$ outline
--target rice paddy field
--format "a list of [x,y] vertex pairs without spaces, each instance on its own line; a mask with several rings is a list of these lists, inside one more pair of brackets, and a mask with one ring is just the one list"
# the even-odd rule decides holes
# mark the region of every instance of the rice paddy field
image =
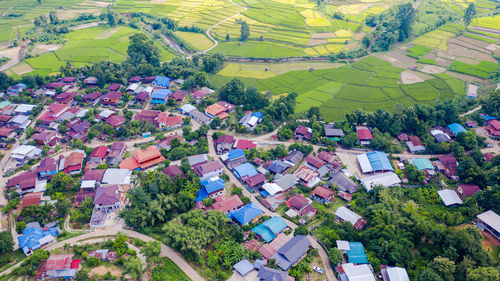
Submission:
[[231,79],[230,72],[235,71],[233,77],[239,77],[247,85],[255,86],[259,91],[270,91],[277,95],[298,92],[296,111],[301,112],[315,106],[319,107],[325,119],[329,121],[333,121],[343,119],[346,113],[358,108],[370,111],[381,109],[393,111],[399,107],[412,105],[418,102],[423,103],[431,102],[437,99],[448,98],[458,95],[465,95],[465,82],[447,75],[436,75],[422,82],[411,84],[401,84],[401,74],[405,69],[395,67],[383,60],[371,56],[351,64],[347,64],[333,68],[300,70],[292,71],[271,77],[262,76],[257,80],[254,75],[238,75],[239,71],[235,66],[228,66],[216,75],[210,75],[210,80],[216,87],[220,87]]
[[18,34],[22,35],[27,30],[33,26],[33,19],[41,15],[48,15],[49,11],[56,10],[59,18],[63,19],[75,17],[82,13],[98,13],[112,2],[108,0],[102,0],[98,1],[94,0],[45,0],[41,1],[41,4],[37,1],[2,0],[0,4],[0,42],[15,39]]
[[214,44],[205,34],[189,32],[177,31],[176,30],[175,35],[182,39],[183,41],[196,50],[200,51],[201,50],[205,50],[209,48]]
[[[115,62],[120,62],[126,59],[130,36],[138,31],[128,27],[107,28],[101,27],[94,27],[73,31],[65,35],[66,42],[62,47],[54,51],[45,53],[38,56],[27,59],[24,62],[28,64],[33,70],[33,74],[47,75],[59,71],[60,66],[64,65],[69,62],[76,66],[80,66],[98,62],[102,60],[109,60]],[[167,60],[173,58],[173,55],[159,46],[161,53],[161,60]],[[16,73],[15,66],[10,72]]]

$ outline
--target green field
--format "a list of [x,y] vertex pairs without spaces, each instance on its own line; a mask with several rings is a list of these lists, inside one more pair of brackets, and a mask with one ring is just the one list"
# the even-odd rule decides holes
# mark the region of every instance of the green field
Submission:
[[195,49],[199,51],[201,50],[205,50],[209,48],[214,44],[205,34],[188,32],[177,31],[176,30],[175,35],[179,37],[190,46]]
[[486,61],[480,61],[478,64],[474,65],[458,61],[455,61],[450,65],[449,70],[470,75],[479,77],[484,79],[488,78],[490,73],[498,69],[499,65],[500,64],[492,62]]
[[[98,62],[102,60],[109,60],[115,62],[120,62],[125,60],[127,55],[127,50],[130,36],[138,31],[128,27],[107,28],[99,27],[76,30],[65,35],[67,41],[62,47],[52,52],[47,53],[25,60],[34,70],[33,73],[46,75],[58,71],[61,65],[69,62],[76,66],[80,66]],[[175,57],[170,53],[158,45],[161,51],[161,60],[168,60]]]
[[[298,93],[296,111],[301,112],[315,106],[319,107],[325,119],[329,121],[334,121],[344,118],[345,114],[357,108],[373,111],[377,109],[392,111],[398,106],[406,106],[421,102],[426,103],[442,98],[449,98],[455,95],[465,95],[465,83],[450,76],[439,76],[423,82],[407,85],[400,84],[400,76],[403,69],[395,67],[380,59],[371,56],[352,64],[348,64],[337,68],[319,69],[312,71],[305,70],[291,71],[271,78],[259,79],[244,77],[240,79],[248,86],[254,86],[261,91],[270,91],[277,95],[294,92]],[[232,78],[220,75],[209,75],[210,81],[218,88]]]

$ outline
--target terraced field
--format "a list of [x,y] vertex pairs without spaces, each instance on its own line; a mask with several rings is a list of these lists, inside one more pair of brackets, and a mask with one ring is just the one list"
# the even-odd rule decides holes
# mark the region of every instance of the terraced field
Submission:
[[[401,75],[403,69],[395,67],[380,59],[371,56],[354,63],[335,68],[293,71],[265,79],[258,79],[242,76],[245,83],[256,87],[261,91],[271,91],[277,95],[298,92],[296,111],[301,112],[315,106],[319,107],[324,117],[330,121],[342,119],[346,113],[358,108],[370,111],[381,109],[392,111],[401,106],[406,106],[421,102],[426,103],[442,98],[449,98],[455,95],[465,95],[465,82],[450,76],[440,75],[433,76],[429,79],[422,82],[405,85],[401,83]],[[217,75],[211,75],[210,79],[217,87],[232,79],[223,71]]]

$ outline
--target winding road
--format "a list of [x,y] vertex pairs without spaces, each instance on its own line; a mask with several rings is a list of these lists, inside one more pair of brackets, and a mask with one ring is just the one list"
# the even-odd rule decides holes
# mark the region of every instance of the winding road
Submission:
[[243,10],[219,22],[210,27],[206,30],[206,35],[215,43],[211,47],[205,50],[198,52],[200,54],[206,53],[214,48],[218,45],[218,41],[211,35],[211,30],[215,27],[239,15],[243,12],[244,12],[249,8],[240,5],[233,2],[233,0],[229,0],[232,4],[238,7],[243,9]]

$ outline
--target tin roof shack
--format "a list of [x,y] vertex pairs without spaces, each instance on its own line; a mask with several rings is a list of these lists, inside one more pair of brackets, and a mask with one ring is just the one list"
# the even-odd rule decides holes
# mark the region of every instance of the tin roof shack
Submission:
[[358,231],[362,230],[367,223],[367,221],[357,214],[343,206],[338,208],[335,212],[336,217],[342,221],[347,221],[351,223],[357,231]]
[[81,268],[80,265],[81,259],[72,259],[73,254],[67,254],[65,255],[54,255],[50,256],[47,260],[41,262],[37,270],[36,275],[36,280],[43,280],[47,279],[51,280],[68,279],[73,279],[75,276],[77,271]]
[[489,232],[492,235],[498,240],[500,241],[500,216],[491,210],[485,212],[478,215],[477,216],[477,224],[476,224],[481,230]]

